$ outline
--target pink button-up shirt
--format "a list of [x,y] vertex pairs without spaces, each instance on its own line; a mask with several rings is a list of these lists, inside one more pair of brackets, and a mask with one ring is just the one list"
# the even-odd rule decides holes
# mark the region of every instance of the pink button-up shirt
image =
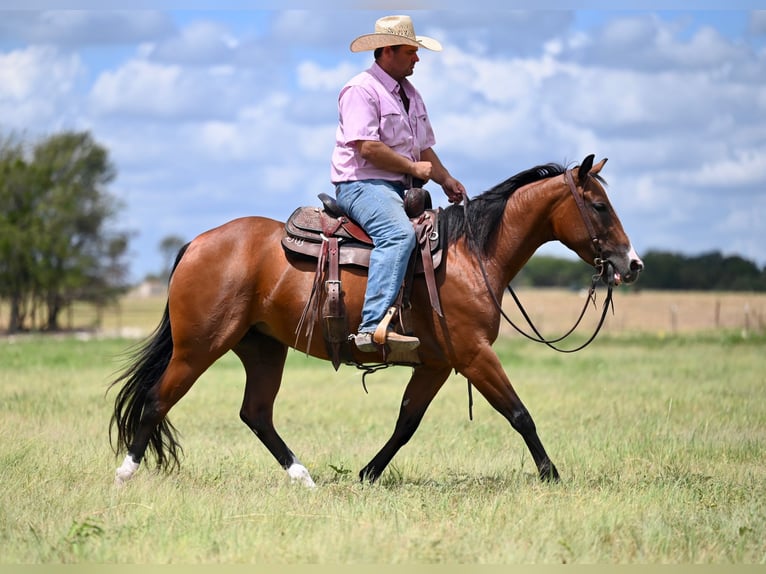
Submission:
[[383,179],[409,185],[408,175],[379,169],[361,157],[354,142],[361,140],[380,141],[411,161],[419,161],[421,151],[432,147],[436,142],[422,97],[406,78],[401,84],[410,101],[408,114],[405,109],[399,93],[400,85],[375,62],[370,69],[355,76],[341,90],[338,101],[339,123],[336,133],[336,143],[331,160],[331,181],[335,183],[368,179]]

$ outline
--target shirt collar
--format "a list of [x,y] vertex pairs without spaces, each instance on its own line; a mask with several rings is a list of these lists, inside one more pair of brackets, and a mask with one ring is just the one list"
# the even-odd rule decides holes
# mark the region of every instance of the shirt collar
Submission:
[[[374,77],[391,93],[397,93],[400,84],[393,78],[375,62],[368,71]],[[409,80],[405,79],[402,82],[402,86]]]

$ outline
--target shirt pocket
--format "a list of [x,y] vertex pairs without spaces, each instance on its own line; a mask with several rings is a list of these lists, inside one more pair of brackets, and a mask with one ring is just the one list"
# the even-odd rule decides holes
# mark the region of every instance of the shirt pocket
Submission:
[[408,118],[405,117],[400,108],[396,103],[383,99],[380,104],[380,141],[391,147],[395,147],[410,144],[412,141],[412,136]]

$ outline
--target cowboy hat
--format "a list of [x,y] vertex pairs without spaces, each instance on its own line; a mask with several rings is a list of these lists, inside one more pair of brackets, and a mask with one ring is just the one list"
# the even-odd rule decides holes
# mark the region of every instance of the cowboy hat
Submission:
[[398,45],[407,45],[425,48],[434,51],[442,51],[442,46],[437,40],[423,36],[416,36],[411,18],[404,15],[382,17],[375,22],[375,33],[360,36],[351,43],[350,48],[352,52],[358,52],[377,49],[382,47]]

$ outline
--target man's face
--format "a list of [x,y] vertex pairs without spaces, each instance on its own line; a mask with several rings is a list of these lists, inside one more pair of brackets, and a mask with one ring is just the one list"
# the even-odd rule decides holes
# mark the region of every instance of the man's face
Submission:
[[415,63],[419,61],[418,53],[418,48],[414,46],[404,45],[390,48],[389,59],[388,63],[389,69],[387,70],[391,76],[399,80],[404,78],[413,74]]

